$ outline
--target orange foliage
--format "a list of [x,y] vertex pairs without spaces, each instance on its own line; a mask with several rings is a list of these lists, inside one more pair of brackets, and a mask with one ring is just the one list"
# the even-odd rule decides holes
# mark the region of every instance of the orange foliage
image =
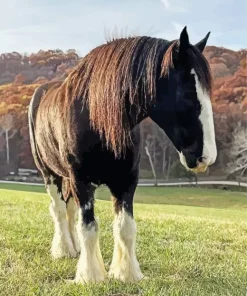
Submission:
[[[27,109],[31,98],[36,87],[48,81],[60,79],[64,79],[69,73],[80,61],[80,59],[75,50],[69,50],[66,52],[59,50],[52,50],[44,51],[40,51],[29,56],[23,56],[16,52],[8,53],[0,55],[0,115],[10,113],[15,115],[15,126],[19,131],[19,135],[21,139],[19,154],[21,165],[26,166],[31,166],[32,162],[32,158],[30,150],[27,120]],[[229,112],[237,117],[241,114],[247,117],[247,57],[246,59],[247,50],[234,51],[219,47],[209,46],[205,50],[204,54],[210,63],[214,79],[214,86],[212,100],[214,110],[216,114],[221,115],[228,114]],[[222,130],[224,128],[219,125]]]
[[[20,119],[21,119],[24,114],[26,114],[29,103],[34,91],[39,85],[39,84],[24,85],[8,84],[10,85],[5,85],[0,87],[0,115],[3,114],[9,113],[16,114],[14,115]],[[22,123],[20,122],[20,127]]]
[[14,84],[19,85],[23,84],[26,79],[26,76],[22,74],[18,74],[18,76],[17,74],[13,83]]
[[235,113],[243,112],[243,113],[247,112],[247,71],[246,67],[247,63],[247,57],[246,59],[247,50],[234,51],[223,48],[220,48],[212,46],[208,46],[205,51],[205,55],[209,62],[211,67],[214,79],[214,87],[212,100],[215,112],[223,113],[227,111],[230,106],[232,112],[237,112]]

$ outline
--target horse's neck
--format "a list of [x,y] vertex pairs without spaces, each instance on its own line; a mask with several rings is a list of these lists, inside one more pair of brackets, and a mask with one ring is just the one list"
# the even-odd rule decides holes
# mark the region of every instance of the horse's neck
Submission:
[[127,105],[126,108],[127,112],[128,120],[130,124],[131,129],[132,129],[137,125],[139,124],[150,115],[148,115],[148,110],[146,104],[142,104],[139,106],[137,107],[141,109],[140,112],[138,110],[136,105],[125,104]]

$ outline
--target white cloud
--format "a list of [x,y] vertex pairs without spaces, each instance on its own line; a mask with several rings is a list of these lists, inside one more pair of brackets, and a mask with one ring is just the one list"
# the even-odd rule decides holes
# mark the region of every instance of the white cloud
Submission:
[[180,34],[183,29],[185,26],[180,23],[174,22],[172,22],[172,24],[177,34]]
[[183,24],[176,22],[172,22],[172,24],[176,32],[176,35],[180,36],[180,34],[184,27],[187,26],[187,30],[189,37],[190,43],[193,44],[199,42],[207,33],[208,32],[203,33],[203,35],[197,33],[193,28],[193,27],[187,24]]
[[165,31],[161,31],[154,35],[154,37],[161,38],[168,40],[171,40],[178,39],[184,27],[187,25],[187,31],[189,35],[190,40],[193,39],[195,39],[195,34],[191,27],[186,24],[183,25],[183,24],[176,22],[173,21],[169,27],[169,30],[167,27]]
[[[232,14],[235,10],[243,13],[237,5],[232,6],[228,13],[221,15],[217,14],[218,7],[223,0],[215,0],[207,2],[202,2],[195,0],[186,1],[178,0],[141,0],[142,6],[139,0],[112,1],[108,0],[101,1],[73,0],[73,5],[67,1],[60,1],[58,6],[57,0],[45,2],[25,0],[10,0],[6,1],[0,0],[4,12],[0,19],[0,34],[1,46],[0,53],[14,50],[19,51],[36,51],[42,48],[76,48],[83,54],[93,47],[105,42],[106,35],[113,35],[116,26],[120,35],[147,35],[172,40],[177,39],[186,24],[192,45],[203,38],[209,30],[212,31],[208,43],[210,45],[226,46],[230,48],[236,48],[246,47],[246,43],[242,37],[244,33],[243,24],[244,14],[240,15],[240,21],[235,23]],[[204,18],[200,15],[202,10],[210,18]],[[59,14],[59,19],[53,16]]]
[[169,9],[170,7],[170,2],[167,0],[161,0],[161,1],[165,7],[165,8]]
[[[189,37],[190,42],[191,44],[195,44],[205,37],[208,32],[206,31],[202,31],[200,28],[196,30],[192,26],[187,23],[181,23],[173,21],[172,21],[170,26],[163,31],[161,31],[155,34],[154,37],[161,38],[168,40],[171,40],[178,39],[184,27],[187,26],[187,30]],[[209,40],[207,44],[212,45],[221,46],[221,44],[216,40],[223,34],[220,32],[212,32],[210,35]],[[237,45],[233,47],[236,48],[240,48]]]
[[228,49],[230,49],[234,51],[238,51],[242,49],[247,49],[247,46],[242,44],[222,44],[224,45],[220,45],[218,46],[222,46]]
[[187,13],[188,11],[188,9],[187,9],[181,5],[181,3],[178,4],[180,5],[173,4],[172,6],[169,1],[170,0],[160,0],[161,2],[164,6],[166,10],[174,13]]

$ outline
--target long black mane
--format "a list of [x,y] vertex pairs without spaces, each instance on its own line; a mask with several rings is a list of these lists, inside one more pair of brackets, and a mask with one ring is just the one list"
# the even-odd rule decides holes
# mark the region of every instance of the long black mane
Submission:
[[[137,37],[124,38],[113,40],[94,49],[85,56],[80,64],[69,76],[66,81],[67,87],[66,91],[64,109],[67,110],[72,102],[78,98],[82,98],[84,104],[88,105],[91,127],[106,139],[106,143],[114,152],[117,157],[130,142],[130,133],[131,127],[127,119],[126,100],[135,110],[135,117],[137,118],[143,110],[143,105],[154,101],[156,94],[157,79],[168,74],[170,69],[174,66],[173,61],[179,46],[178,40],[170,42],[166,40],[143,36]],[[190,63],[195,70],[203,87],[207,90],[211,89],[211,77],[209,67],[207,61],[197,48],[190,46],[189,51]]]

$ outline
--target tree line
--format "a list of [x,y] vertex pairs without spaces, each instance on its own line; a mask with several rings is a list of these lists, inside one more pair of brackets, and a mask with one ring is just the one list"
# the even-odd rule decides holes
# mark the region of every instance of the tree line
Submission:
[[[34,90],[44,82],[64,79],[75,65],[79,64],[80,58],[75,50],[62,51],[58,50],[40,51],[29,56],[16,53],[4,54],[0,55],[0,178],[11,170],[15,171],[19,168],[35,168],[30,149],[27,115],[28,106]],[[212,96],[218,153],[217,161],[205,174],[205,176],[217,176],[230,175],[234,176],[247,176],[247,92],[246,49],[236,52],[226,49],[210,46],[206,48],[205,55],[211,66],[214,79],[214,87]],[[154,123],[149,118],[140,124],[142,133],[141,170],[141,177],[158,179],[187,178],[196,178],[193,174],[188,172],[180,165],[177,153],[172,144],[163,131]]]

